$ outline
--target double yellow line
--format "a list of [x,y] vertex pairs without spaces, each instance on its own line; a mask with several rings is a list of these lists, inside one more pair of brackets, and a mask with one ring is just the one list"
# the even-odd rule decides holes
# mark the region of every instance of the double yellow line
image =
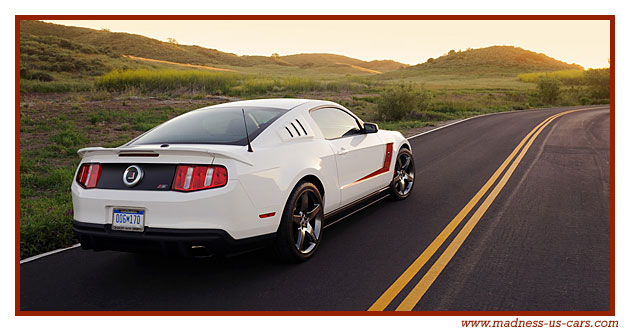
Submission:
[[389,305],[418,273],[481,199],[494,184],[513,159],[514,161],[490,193],[466,223],[457,235],[427,272],[413,288],[396,309],[396,311],[410,311],[414,308],[455,254],[476,225],[503,188],[534,141],[547,125],[557,118],[570,113],[598,108],[584,108],[563,112],[549,117],[536,126],[533,130],[529,132],[483,186],[422,253],[372,305],[368,311],[384,311]]

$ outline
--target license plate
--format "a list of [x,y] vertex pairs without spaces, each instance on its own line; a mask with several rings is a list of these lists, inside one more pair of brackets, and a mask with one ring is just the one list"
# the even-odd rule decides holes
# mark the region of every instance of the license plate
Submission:
[[144,231],[144,220],[145,212],[144,210],[130,209],[114,208],[113,210],[112,229],[116,230],[141,232]]

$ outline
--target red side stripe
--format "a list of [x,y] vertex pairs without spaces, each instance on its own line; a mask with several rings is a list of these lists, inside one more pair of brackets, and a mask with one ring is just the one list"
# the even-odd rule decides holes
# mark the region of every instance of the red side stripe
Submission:
[[354,182],[355,183],[362,181],[381,174],[384,173],[388,172],[391,164],[393,148],[393,143],[387,143],[385,157],[383,166],[379,169],[360,179]]

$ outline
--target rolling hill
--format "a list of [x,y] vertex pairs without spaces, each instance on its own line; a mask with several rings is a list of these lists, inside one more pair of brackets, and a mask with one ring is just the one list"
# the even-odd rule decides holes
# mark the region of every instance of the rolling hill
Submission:
[[67,26],[37,21],[20,21],[20,44],[21,76],[26,79],[20,83],[24,90],[31,90],[30,85],[37,86],[37,90],[46,90],[44,82],[54,82],[57,90],[88,90],[96,78],[116,69],[163,69],[194,70],[256,74],[266,77],[307,77],[320,80],[333,80],[350,76],[361,76],[383,81],[394,80],[407,80],[423,83],[432,88],[504,88],[527,89],[532,85],[515,80],[518,74],[583,68],[579,65],[566,63],[542,54],[512,46],[497,46],[461,51],[452,51],[440,57],[412,66],[391,60],[364,61],[342,55],[322,53],[262,56],[242,56],[204,47],[165,42],[139,35]]
[[485,48],[471,49],[464,51],[456,51],[452,50],[447,54],[435,59],[431,58],[427,62],[383,74],[382,78],[410,78],[418,76],[458,75],[463,76],[491,76],[495,77],[508,76],[514,76],[519,73],[579,69],[584,69],[576,64],[569,64],[552,58],[544,54],[535,52],[512,46],[493,46]]
[[269,66],[278,66],[277,71],[285,71],[289,69],[315,69],[335,74],[375,74],[404,68],[409,65],[390,60],[364,61],[344,56],[332,54],[302,54],[283,56],[242,56],[217,50],[194,45],[183,45],[161,41],[139,35],[67,26],[37,21],[21,21],[20,28],[21,39],[30,38],[52,37],[64,39],[70,42],[100,49],[107,49],[114,54],[131,56],[145,59],[214,67],[225,67],[239,72],[239,67],[250,73],[252,67],[263,66],[269,72]]
[[366,72],[375,73],[380,73],[398,70],[408,67],[408,65],[391,60],[384,60],[364,61],[340,55],[321,53],[312,53],[310,54],[300,54],[284,56],[281,56],[280,59],[291,65],[303,68],[320,67],[344,65],[356,68],[358,70],[367,69]]

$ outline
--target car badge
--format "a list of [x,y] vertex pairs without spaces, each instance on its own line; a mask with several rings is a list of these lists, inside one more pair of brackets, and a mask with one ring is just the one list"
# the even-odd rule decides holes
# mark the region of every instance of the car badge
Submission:
[[133,165],[128,167],[125,171],[123,175],[123,181],[126,186],[131,187],[136,185],[139,183],[143,176],[143,172],[140,167],[136,166],[137,165]]

